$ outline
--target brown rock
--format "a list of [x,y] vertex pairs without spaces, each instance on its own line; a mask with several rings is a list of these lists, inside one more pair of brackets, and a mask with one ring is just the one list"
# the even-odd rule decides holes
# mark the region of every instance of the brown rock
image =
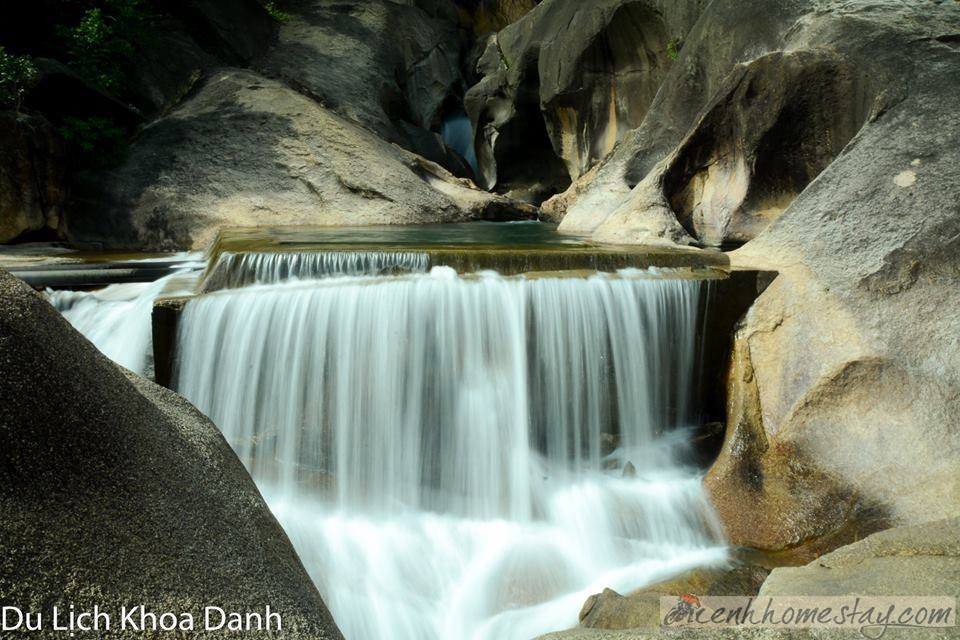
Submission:
[[25,234],[40,232],[50,236],[59,230],[67,196],[65,149],[50,123],[41,117],[7,112],[0,112],[0,179],[0,242],[7,242]]

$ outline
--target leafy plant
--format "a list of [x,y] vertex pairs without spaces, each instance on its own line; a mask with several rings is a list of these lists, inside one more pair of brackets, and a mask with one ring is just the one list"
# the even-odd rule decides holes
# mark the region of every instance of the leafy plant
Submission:
[[82,164],[86,166],[99,167],[114,166],[122,161],[126,146],[126,132],[110,118],[97,116],[83,118],[70,116],[65,118],[63,124],[59,130],[61,136],[73,146]]
[[29,57],[7,54],[3,47],[0,47],[0,106],[12,107],[15,111],[19,111],[24,97],[36,80],[38,71]]
[[289,14],[277,8],[273,0],[268,0],[263,6],[269,15],[278,22],[283,23],[287,22],[290,18]]
[[86,10],[76,25],[61,29],[61,34],[66,40],[71,66],[89,81],[103,90],[114,93],[121,91],[126,75],[128,62],[136,51],[136,44],[146,36],[148,17],[141,0],[103,0]]
[[670,60],[677,60],[679,56],[679,52],[683,44],[681,39],[677,38],[673,38],[668,42],[667,47],[667,54]]

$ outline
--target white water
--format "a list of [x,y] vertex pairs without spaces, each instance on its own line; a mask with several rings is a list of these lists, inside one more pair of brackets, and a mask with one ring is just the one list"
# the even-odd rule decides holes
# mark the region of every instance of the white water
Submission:
[[[583,599],[607,586],[625,592],[694,566],[723,563],[726,555],[697,475],[677,464],[693,412],[690,390],[696,386],[698,282],[646,278],[639,273],[584,279],[508,279],[490,274],[464,280],[445,267],[424,275],[384,278],[337,278],[216,292],[188,302],[180,322],[178,389],[219,425],[258,483],[318,585],[346,637],[355,640],[490,638],[527,640],[542,633],[575,625]],[[627,460],[637,468],[637,477],[625,477],[621,469]],[[607,456],[614,437],[621,448]]]
[[[179,271],[153,282],[113,284],[97,291],[60,291],[46,290],[48,300],[67,320],[105,355],[119,364],[141,375],[153,376],[152,329],[151,317],[154,301],[175,280],[182,277],[185,272]],[[177,292],[168,290],[171,295]]]
[[220,256],[208,281],[208,288],[222,289],[237,288],[253,284],[267,284],[296,279],[316,279],[329,276],[344,275],[381,275],[402,272],[425,272],[429,267],[429,255],[420,252],[386,251],[318,251],[314,252],[273,252],[225,253]]

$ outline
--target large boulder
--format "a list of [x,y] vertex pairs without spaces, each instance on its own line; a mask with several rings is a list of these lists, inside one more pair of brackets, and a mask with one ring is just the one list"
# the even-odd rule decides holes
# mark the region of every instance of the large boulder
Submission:
[[491,38],[477,68],[484,77],[467,94],[467,107],[475,126],[481,177],[485,186],[504,192],[517,191],[536,201],[564,189],[572,179],[577,179],[611,151],[625,133],[641,124],[673,62],[674,52],[706,3],[696,0],[677,3],[654,0],[604,0],[600,2],[579,3],[548,0]]
[[0,180],[0,243],[32,235],[39,238],[56,233],[60,226],[68,194],[64,146],[48,121],[40,116],[31,116],[10,112],[0,112]]
[[[217,606],[229,611],[263,613],[266,604],[282,618],[282,638],[342,638],[292,547],[245,470],[215,426],[184,399],[116,366],[79,335],[42,297],[5,272],[0,272],[0,473],[0,603],[43,614],[48,623],[41,637],[57,637],[48,625],[53,605],[64,611],[73,604],[79,612],[98,604],[118,625],[121,608],[144,604],[150,612],[191,613],[202,630],[204,606]],[[167,631],[117,633],[117,637],[167,637]],[[236,634],[225,630],[204,637],[230,637]]]
[[185,103],[141,132],[120,168],[87,175],[78,191],[78,205],[67,220],[68,236],[77,243],[103,243],[113,247],[168,249],[204,246],[221,226],[399,224],[458,221],[500,215],[513,209],[505,199],[477,190],[468,181],[456,179],[441,167],[387,142],[361,126],[353,124],[289,87],[246,70],[222,69],[212,74]]
[[461,159],[444,146],[440,134],[444,119],[460,105],[464,89],[460,66],[462,42],[456,9],[452,3],[426,0],[399,2],[391,0],[356,1],[303,0],[285,5],[291,17],[281,25],[277,43],[259,63],[266,74],[281,79],[344,118],[368,128],[381,137],[455,170],[467,171]]
[[957,354],[960,259],[960,166],[957,160],[960,122],[950,114],[960,98],[960,86],[952,80],[960,71],[960,55],[946,35],[960,31],[960,8],[954,4],[921,6],[881,3],[820,14],[800,23],[810,42],[842,40],[863,49],[861,64],[868,58],[910,82],[892,85],[897,99],[888,97],[844,150],[763,233],[730,256],[735,264],[765,265],[781,274],[756,302],[737,333],[738,354],[731,372],[731,402],[725,447],[705,481],[733,542],[781,551],[800,550],[803,557],[883,526],[921,523],[960,515],[960,434],[955,417],[960,414],[960,358]]

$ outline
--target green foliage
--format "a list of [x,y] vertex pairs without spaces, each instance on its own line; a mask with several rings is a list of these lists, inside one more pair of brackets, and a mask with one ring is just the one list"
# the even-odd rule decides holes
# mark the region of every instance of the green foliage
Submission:
[[142,0],[103,0],[91,3],[75,26],[60,28],[60,34],[66,41],[70,64],[81,75],[104,91],[116,93],[122,89],[127,74],[128,62],[136,53],[136,45],[147,35],[149,19]]
[[104,167],[113,166],[120,163],[123,159],[126,147],[126,132],[111,119],[106,117],[92,117],[82,118],[70,116],[66,118],[59,131],[62,137],[73,146],[80,162],[85,166],[96,167]]
[[24,97],[37,78],[37,70],[30,57],[7,54],[2,46],[0,48],[0,107],[10,107],[19,112]]
[[273,0],[268,0],[263,6],[269,15],[278,22],[283,23],[287,22],[290,18],[289,14],[277,8]]
[[670,60],[676,61],[679,56],[679,52],[683,45],[682,40],[678,38],[673,38],[668,42],[667,47],[667,54]]

